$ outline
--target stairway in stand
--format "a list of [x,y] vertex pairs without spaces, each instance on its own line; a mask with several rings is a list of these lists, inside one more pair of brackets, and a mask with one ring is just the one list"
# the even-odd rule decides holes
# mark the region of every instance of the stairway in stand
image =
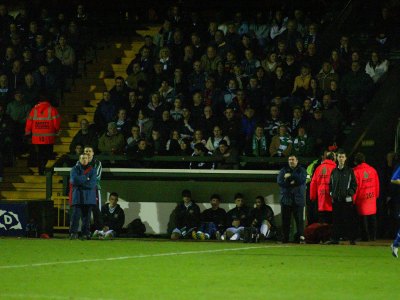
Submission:
[[[110,90],[114,85],[114,79],[117,75],[126,78],[125,69],[143,44],[143,36],[148,34],[154,36],[160,27],[151,26],[146,30],[141,30],[136,32],[140,35],[135,38],[130,40],[126,39],[114,42],[107,46],[102,50],[97,50],[97,59],[91,64],[87,66],[87,70],[83,77],[76,80],[74,89],[69,93],[65,94],[63,102],[58,109],[62,119],[60,134],[54,146],[54,150],[56,159],[69,152],[69,145],[73,138],[80,128],[80,121],[85,118],[90,122],[93,122],[94,114],[98,103],[102,97],[102,93],[105,89]],[[46,177],[38,174],[37,168],[28,167],[28,163],[26,158],[18,158],[14,167],[5,168],[3,177],[3,181],[0,185],[0,200],[44,200],[46,197]],[[60,194],[62,191],[62,177],[55,174],[53,177],[53,185],[52,194]],[[48,161],[47,168],[51,168],[56,160]]]

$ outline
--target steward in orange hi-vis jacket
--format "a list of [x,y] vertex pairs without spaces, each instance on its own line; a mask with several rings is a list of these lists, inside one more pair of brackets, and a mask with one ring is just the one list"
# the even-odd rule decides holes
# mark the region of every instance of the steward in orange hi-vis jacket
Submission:
[[354,202],[357,208],[357,211],[360,217],[362,233],[362,238],[364,241],[375,240],[376,236],[376,224],[377,200],[380,191],[379,178],[376,170],[365,162],[365,156],[361,153],[357,153],[355,156],[354,162],[356,166],[353,170],[357,181],[357,189],[354,198]]
[[332,172],[336,167],[335,158],[335,154],[332,152],[328,152],[325,160],[319,165],[315,171],[310,184],[310,201],[318,201],[318,206],[319,222],[332,224],[332,200],[329,189],[330,176]]
[[52,107],[50,103],[46,100],[42,100],[32,108],[26,122],[25,133],[26,136],[32,135],[32,143],[34,147],[34,151],[35,157],[33,157],[33,162],[37,163],[39,175],[44,175],[45,167],[48,160],[53,156],[53,145],[54,145],[56,136],[60,129],[60,122],[61,124],[60,116],[56,108]]
[[32,109],[27,119],[25,130],[25,134],[28,135],[32,134],[32,144],[54,144],[56,135],[60,129],[60,124],[61,122],[59,114],[56,108],[52,107],[50,103],[46,101],[42,101],[35,105]]

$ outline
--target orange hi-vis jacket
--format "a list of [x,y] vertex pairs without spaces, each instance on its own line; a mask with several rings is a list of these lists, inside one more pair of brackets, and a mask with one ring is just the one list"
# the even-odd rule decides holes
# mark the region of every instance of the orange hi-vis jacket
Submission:
[[380,188],[378,175],[375,169],[366,163],[362,163],[353,168],[357,183],[357,188],[356,192],[354,196],[354,201],[358,211],[359,215],[371,215],[376,214],[377,208],[376,204],[376,200],[379,196]]
[[40,102],[32,108],[26,122],[25,133],[27,135],[32,134],[32,144],[55,144],[55,139],[57,134],[60,129],[60,122],[61,124],[60,116],[56,108],[52,107],[50,103],[46,101]]
[[336,164],[333,160],[326,159],[319,165],[315,171],[311,181],[310,188],[310,200],[313,201],[318,200],[318,211],[332,211],[332,198],[330,195],[330,191],[329,186],[330,178],[332,171],[336,168]]

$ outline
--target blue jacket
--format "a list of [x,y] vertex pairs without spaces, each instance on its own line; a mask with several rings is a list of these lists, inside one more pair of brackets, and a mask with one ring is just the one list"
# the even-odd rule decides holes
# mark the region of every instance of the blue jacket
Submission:
[[[281,205],[290,205],[295,204],[299,206],[304,206],[305,204],[306,181],[307,175],[306,171],[302,166],[298,166],[292,170],[288,165],[280,170],[280,172],[277,178],[277,182],[280,187],[281,201]],[[286,179],[283,177],[287,173],[291,173],[290,177]]]
[[85,175],[85,170],[82,165],[78,162],[70,171],[70,182],[72,186],[72,205],[80,204],[91,205],[96,205],[96,186],[97,178],[95,169],[90,166]]

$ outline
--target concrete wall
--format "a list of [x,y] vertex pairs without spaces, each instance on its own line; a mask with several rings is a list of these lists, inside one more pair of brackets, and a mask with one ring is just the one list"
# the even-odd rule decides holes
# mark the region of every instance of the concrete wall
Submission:
[[[125,226],[136,218],[141,218],[142,222],[146,225],[146,233],[153,234],[167,234],[170,217],[172,211],[181,199],[181,190],[186,189],[191,190],[193,199],[200,207],[202,211],[210,207],[209,203],[209,199],[212,194],[216,193],[220,195],[222,199],[221,207],[228,210],[234,207],[233,200],[234,194],[239,192],[243,194],[248,205],[252,208],[256,196],[261,195],[265,197],[267,204],[271,206],[276,216],[280,214],[279,195],[279,189],[277,184],[273,182],[228,182],[181,180],[177,181],[161,180],[157,181],[149,180],[102,180],[102,201],[104,204],[110,192],[117,192],[120,197],[119,204],[124,210],[126,219]],[[280,216],[276,220],[279,224]]]

